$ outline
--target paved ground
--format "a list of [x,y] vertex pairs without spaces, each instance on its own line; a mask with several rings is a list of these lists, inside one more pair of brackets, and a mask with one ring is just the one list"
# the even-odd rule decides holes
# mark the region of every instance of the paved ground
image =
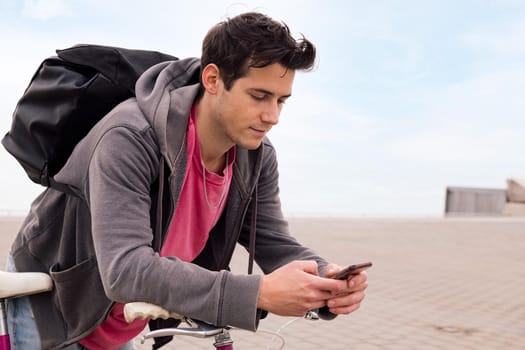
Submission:
[[[291,228],[301,242],[316,249],[323,256],[342,265],[369,260],[374,261],[374,266],[369,272],[370,285],[366,300],[361,309],[354,314],[331,321],[311,321],[299,319],[286,327],[280,333],[286,342],[284,349],[356,349],[360,350],[379,349],[459,349],[525,349],[525,219],[495,218],[477,218],[473,219],[445,218],[436,219],[291,219]],[[280,344],[277,338],[272,344],[272,335],[260,332],[254,334],[242,331],[232,331],[237,349],[278,349]],[[19,223],[17,219],[2,219],[0,223],[0,259],[4,260],[11,238]],[[165,349],[211,349],[211,340],[178,338]],[[291,320],[272,316],[261,323],[261,328],[274,332]],[[233,271],[242,272],[246,271],[246,255],[241,251],[234,258]],[[147,343],[138,349],[150,349]]]

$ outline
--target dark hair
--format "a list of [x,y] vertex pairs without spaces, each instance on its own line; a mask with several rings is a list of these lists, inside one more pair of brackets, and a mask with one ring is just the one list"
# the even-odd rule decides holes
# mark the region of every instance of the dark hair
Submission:
[[278,22],[263,14],[252,12],[242,14],[219,23],[209,30],[203,42],[201,62],[203,68],[210,63],[216,64],[219,68],[221,77],[228,91],[233,85],[234,81],[246,75],[249,68],[262,68],[277,62],[289,70],[309,70],[314,66],[316,53],[315,46],[303,36],[300,40],[296,40],[291,36],[289,28],[286,24]]

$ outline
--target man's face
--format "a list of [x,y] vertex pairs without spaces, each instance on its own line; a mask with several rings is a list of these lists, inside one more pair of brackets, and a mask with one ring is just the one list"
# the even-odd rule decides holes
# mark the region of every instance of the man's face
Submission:
[[290,96],[295,72],[287,69],[276,63],[263,68],[250,68],[245,76],[236,80],[229,91],[225,89],[224,84],[220,80],[217,96],[215,113],[217,130],[226,141],[250,149],[256,149],[261,143],[266,134],[279,120],[279,116],[285,101]]

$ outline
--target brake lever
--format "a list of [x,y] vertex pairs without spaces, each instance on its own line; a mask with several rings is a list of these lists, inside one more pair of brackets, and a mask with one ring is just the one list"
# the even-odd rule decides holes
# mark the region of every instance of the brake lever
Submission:
[[186,317],[182,317],[182,322],[186,323],[190,327],[174,328],[165,328],[152,331],[145,334],[141,337],[141,343],[144,344],[145,340],[151,338],[168,336],[183,335],[195,337],[200,338],[206,338],[218,335],[227,331],[230,327],[217,327],[204,322],[203,321],[195,320]]

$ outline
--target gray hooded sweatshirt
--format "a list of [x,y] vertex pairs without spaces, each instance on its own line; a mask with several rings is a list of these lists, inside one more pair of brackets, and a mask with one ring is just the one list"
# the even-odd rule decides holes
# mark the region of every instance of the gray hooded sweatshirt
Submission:
[[[18,271],[47,271],[55,282],[53,291],[30,297],[44,349],[58,349],[82,339],[104,321],[115,302],[146,301],[187,316],[220,326],[228,325],[256,331],[261,312],[256,308],[261,276],[234,274],[227,270],[236,242],[248,247],[251,217],[255,214],[256,228],[255,260],[265,274],[293,260],[317,260],[322,271],[326,262],[292,238],[282,214],[279,196],[277,164],[273,146],[266,138],[259,148],[251,151],[237,147],[232,181],[225,209],[200,255],[191,263],[182,261],[175,257],[160,257],[158,253],[177,204],[186,168],[186,133],[190,109],[198,95],[200,62],[197,58],[160,63],[144,73],[136,83],[136,97],[123,102],[101,120],[77,146],[66,164],[55,177],[56,181],[67,185],[76,195],[68,194],[48,188],[34,201],[11,250]],[[162,196],[159,196],[159,177],[162,157],[165,163]],[[256,214],[250,204],[256,187],[258,193]]]

